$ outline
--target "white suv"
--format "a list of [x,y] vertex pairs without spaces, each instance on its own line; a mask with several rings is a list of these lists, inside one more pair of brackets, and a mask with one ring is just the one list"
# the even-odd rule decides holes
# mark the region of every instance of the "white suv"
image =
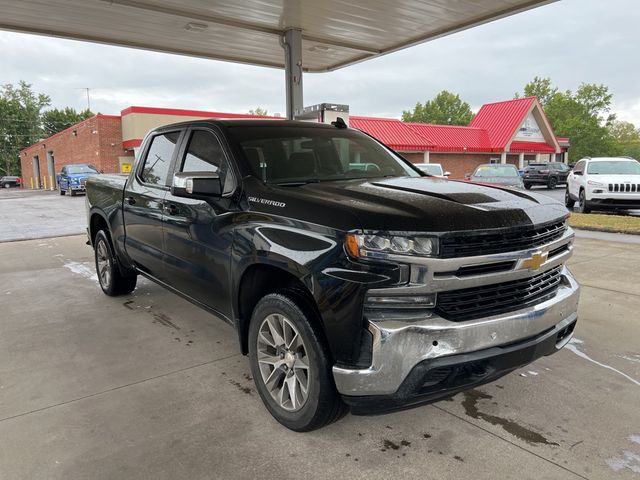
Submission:
[[578,201],[578,212],[589,214],[591,210],[640,209],[640,162],[628,157],[610,157],[594,158],[586,157],[577,162],[567,180],[567,189],[565,195],[565,204],[570,210]]

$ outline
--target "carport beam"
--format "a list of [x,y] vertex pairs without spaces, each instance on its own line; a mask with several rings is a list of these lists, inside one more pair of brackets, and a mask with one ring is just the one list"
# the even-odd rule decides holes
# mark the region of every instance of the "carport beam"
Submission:
[[282,37],[281,44],[285,52],[286,101],[287,119],[295,119],[295,115],[303,111],[303,95],[302,76],[303,72],[302,59],[302,31],[299,29],[287,29]]

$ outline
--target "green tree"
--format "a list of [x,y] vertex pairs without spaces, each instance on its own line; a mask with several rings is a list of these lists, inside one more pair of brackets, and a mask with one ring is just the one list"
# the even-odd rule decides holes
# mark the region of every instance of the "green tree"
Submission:
[[427,101],[423,105],[418,101],[412,111],[403,111],[402,116],[402,120],[406,122],[415,122],[452,125],[468,125],[473,118],[473,114],[469,104],[461,99],[459,95],[443,90],[432,99]]
[[81,121],[91,117],[94,115],[89,109],[79,112],[70,107],[66,107],[62,109],[53,108],[42,113],[42,123],[43,135],[47,137],[59,132]]
[[[542,78],[537,76],[524,87],[524,97],[528,97],[535,96],[543,107],[545,107],[559,90],[557,88],[552,86],[550,78]],[[514,98],[520,98],[520,94],[516,93]]]
[[264,109],[260,107],[257,107],[257,108],[249,110],[249,112],[248,113],[252,115],[263,116],[267,116],[268,114],[267,110]]
[[535,77],[533,81],[528,83],[524,89],[524,96],[538,96],[540,102],[543,106],[556,135],[570,137],[571,146],[570,155],[574,160],[587,156],[604,156],[620,154],[620,147],[613,137],[608,127],[616,118],[610,113],[613,96],[606,85],[588,84],[584,83],[579,86],[575,93],[570,90],[562,91],[553,86],[549,78]]
[[19,175],[20,165],[18,156],[20,150],[36,142],[42,137],[41,122],[41,113],[44,108],[50,105],[50,96],[34,92],[31,85],[21,80],[18,85],[6,84],[0,87],[0,172],[6,175]]
[[611,135],[618,146],[620,151],[620,155],[630,156],[636,159],[640,159],[640,129],[637,129],[634,124],[624,121],[615,120],[608,126]]

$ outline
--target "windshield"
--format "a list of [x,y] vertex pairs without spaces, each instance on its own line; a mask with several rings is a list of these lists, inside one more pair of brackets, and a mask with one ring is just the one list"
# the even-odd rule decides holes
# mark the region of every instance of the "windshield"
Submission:
[[443,176],[443,172],[441,166],[437,164],[422,164],[418,166],[421,170],[431,175],[439,176]]
[[633,160],[621,160],[619,161],[601,161],[591,162],[588,167],[587,174],[611,174],[634,175],[640,175],[640,163]]
[[474,171],[473,177],[485,178],[490,177],[518,177],[519,175],[517,169],[512,165],[481,165]]
[[99,173],[95,167],[88,165],[76,165],[74,166],[68,166],[67,169],[67,173],[70,174],[94,173]]
[[419,177],[419,173],[409,166],[407,162],[369,137],[357,131],[337,128],[294,127],[273,125],[275,126],[246,126],[229,128],[229,133],[241,146],[253,175],[269,183],[280,184],[291,184],[364,178],[396,177],[405,176]]

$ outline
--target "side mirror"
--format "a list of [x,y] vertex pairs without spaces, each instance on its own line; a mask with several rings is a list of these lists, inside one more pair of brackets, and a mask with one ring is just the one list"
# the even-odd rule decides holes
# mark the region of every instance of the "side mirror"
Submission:
[[582,171],[573,171],[574,175],[581,175],[579,176],[583,175],[583,172]]
[[444,174],[445,177],[448,177],[452,174],[448,171],[445,171]]
[[473,174],[469,173],[467,173],[464,175],[464,179],[468,181],[469,180],[471,180],[471,175]]
[[182,172],[174,174],[171,189],[171,194],[180,197],[199,199],[205,199],[220,196],[222,191],[222,187],[220,179],[219,173],[215,172],[197,171],[199,172]]

